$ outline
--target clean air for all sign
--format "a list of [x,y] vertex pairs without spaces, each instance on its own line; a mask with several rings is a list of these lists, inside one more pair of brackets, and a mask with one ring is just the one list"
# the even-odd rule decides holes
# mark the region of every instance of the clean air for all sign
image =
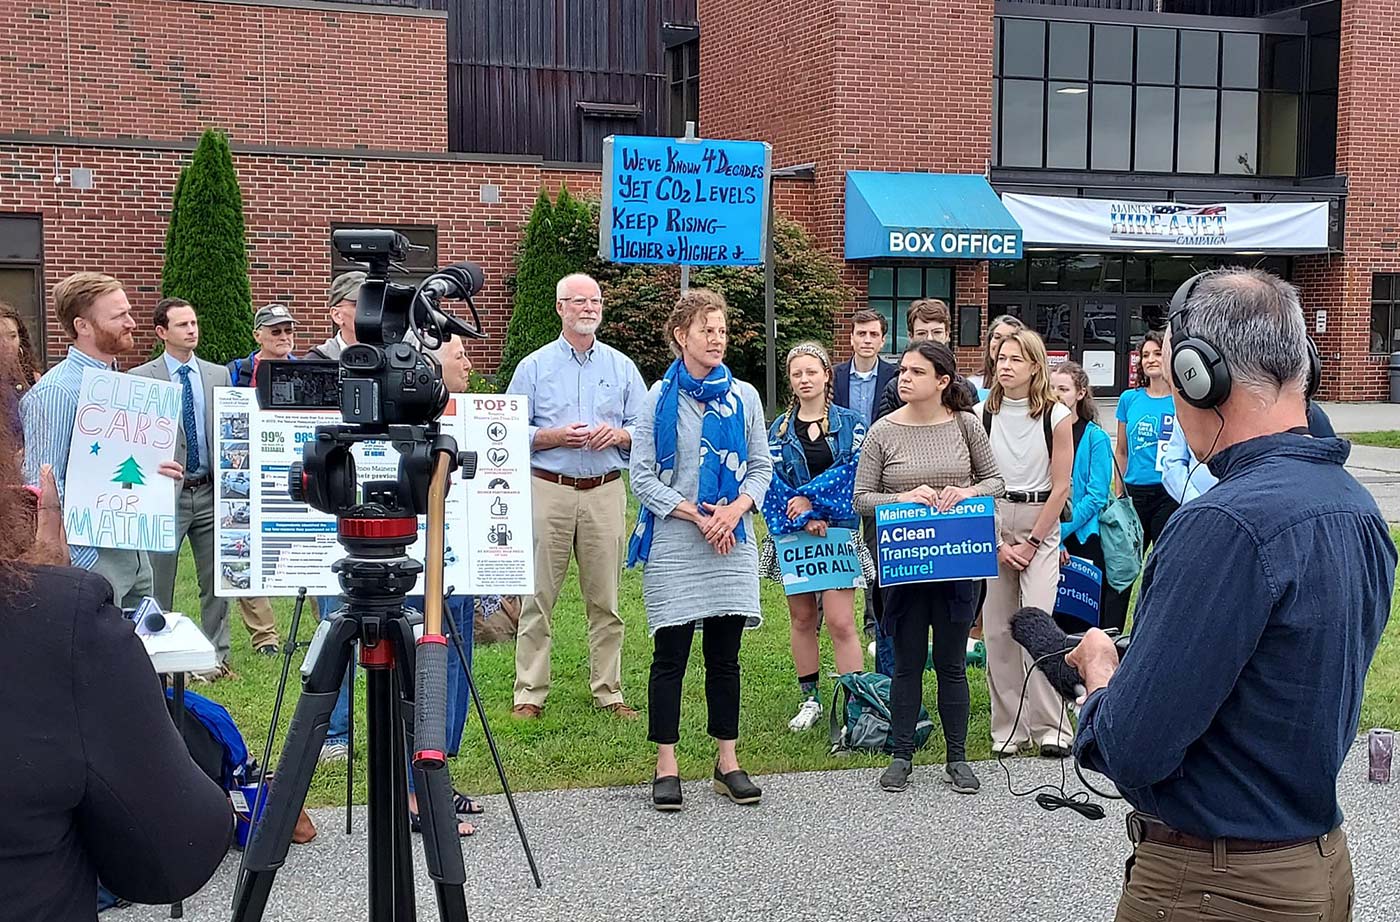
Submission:
[[890,255],[927,257],[985,259],[1020,258],[1020,245],[1016,233],[989,233],[892,229],[887,234]]
[[1240,202],[1205,204],[1058,197],[1005,193],[1001,200],[1022,228],[1025,245],[1109,249],[1310,253],[1328,251],[1329,209],[1328,202],[1298,202],[1270,203]]

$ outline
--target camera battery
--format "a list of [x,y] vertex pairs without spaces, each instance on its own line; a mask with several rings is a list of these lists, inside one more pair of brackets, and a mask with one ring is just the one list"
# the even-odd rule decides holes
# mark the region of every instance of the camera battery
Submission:
[[1391,783],[1394,754],[1395,735],[1390,729],[1374,728],[1369,731],[1368,738],[1369,768],[1369,780],[1373,783]]

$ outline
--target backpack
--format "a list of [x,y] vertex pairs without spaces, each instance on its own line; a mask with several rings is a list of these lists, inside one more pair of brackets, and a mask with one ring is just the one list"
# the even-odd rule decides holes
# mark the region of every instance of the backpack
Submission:
[[[1042,427],[1047,450],[1047,458],[1053,460],[1053,434],[1052,419],[1054,406],[1052,405],[1041,417]],[[983,426],[989,438],[992,430],[993,415],[984,402],[982,416]],[[1073,520],[1071,500],[1067,500],[1060,514],[1060,521],[1065,523]]]
[[[187,690],[184,695],[186,712],[183,728],[184,740],[192,758],[205,773],[225,790],[229,791],[246,783],[256,774],[257,763],[249,754],[242,736],[228,712],[224,707],[196,693]],[[167,708],[174,712],[173,689],[167,689]]]
[[[1126,495],[1113,498],[1099,516],[1099,536],[1104,558],[1104,581],[1115,590],[1125,591],[1132,585],[1141,571],[1143,563],[1144,534],[1140,520],[1130,497]],[[1121,481],[1122,477],[1115,457],[1114,466]]]
[[[891,695],[891,678],[877,673],[846,673],[838,678],[830,713],[830,731],[831,753],[856,750],[892,752],[892,743],[890,737],[891,713],[889,704]],[[915,749],[922,748],[932,734],[933,724],[926,709],[921,706],[917,717],[914,735]],[[844,708],[838,708],[838,702],[844,694]]]

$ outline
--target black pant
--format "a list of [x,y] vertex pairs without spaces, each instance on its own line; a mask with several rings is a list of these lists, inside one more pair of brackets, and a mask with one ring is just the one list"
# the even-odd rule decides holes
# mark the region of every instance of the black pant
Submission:
[[1144,555],[1160,535],[1165,527],[1168,519],[1180,506],[1160,484],[1148,485],[1139,485],[1127,484],[1127,491],[1144,530]]
[[971,624],[970,613],[978,595],[975,581],[956,581],[884,589],[884,626],[893,628],[895,671],[892,684],[892,753],[895,758],[913,759],[915,726],[922,703],[922,678],[928,654],[929,634],[933,636],[933,659],[937,677],[937,708],[945,739],[947,762],[964,761],[970,702],[966,673],[966,646]]
[[[1104,575],[1101,593],[1099,627],[1105,630],[1116,628],[1121,631],[1125,626],[1132,586],[1122,591],[1115,590],[1107,583],[1104,556],[1099,535],[1094,533],[1084,543],[1071,536],[1064,541],[1063,546],[1071,555],[1090,560]],[[1076,619],[1056,617],[1062,627],[1071,632],[1083,631],[1086,627]]]
[[[737,740],[739,727],[740,675],[738,653],[746,616],[706,617],[701,633],[705,670],[705,690],[708,713],[708,734],[718,740]],[[654,636],[654,653],[650,671],[648,712],[649,722],[648,738],[652,743],[672,745],[679,741],[682,684],[697,622],[658,629]]]

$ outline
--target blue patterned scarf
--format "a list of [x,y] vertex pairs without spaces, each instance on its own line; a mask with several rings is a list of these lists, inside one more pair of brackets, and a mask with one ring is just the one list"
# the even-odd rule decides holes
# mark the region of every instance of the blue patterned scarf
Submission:
[[[679,397],[683,393],[704,405],[700,444],[700,466],[697,502],[702,511],[705,503],[719,504],[737,500],[747,469],[748,450],[743,403],[732,389],[733,377],[726,365],[718,365],[704,380],[698,381],[689,374],[682,360],[676,359],[665,374],[657,400],[653,427],[658,478],[670,487],[675,477]],[[643,505],[628,548],[627,567],[648,560],[654,532],[655,515]],[[735,530],[736,540],[745,541],[744,525],[741,519]]]

